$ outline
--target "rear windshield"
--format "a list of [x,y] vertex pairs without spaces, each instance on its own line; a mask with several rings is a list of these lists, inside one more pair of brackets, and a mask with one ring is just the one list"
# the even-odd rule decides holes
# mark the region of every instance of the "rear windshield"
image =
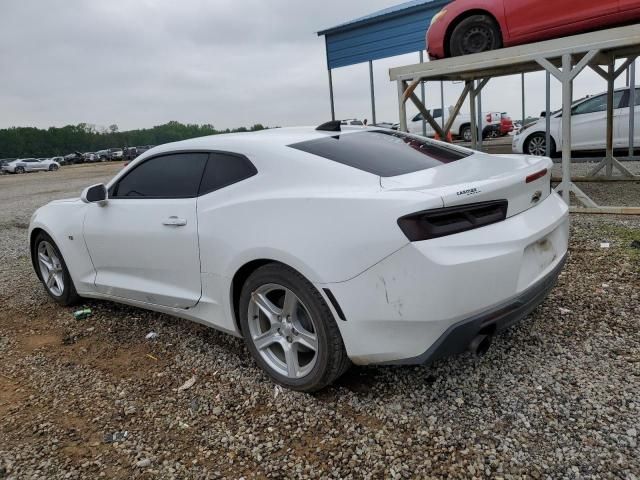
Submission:
[[399,132],[379,130],[370,130],[361,132],[336,135],[289,145],[290,147],[374,174],[383,177],[391,177],[415,172],[432,168],[468,157],[471,153],[464,152],[423,138]]

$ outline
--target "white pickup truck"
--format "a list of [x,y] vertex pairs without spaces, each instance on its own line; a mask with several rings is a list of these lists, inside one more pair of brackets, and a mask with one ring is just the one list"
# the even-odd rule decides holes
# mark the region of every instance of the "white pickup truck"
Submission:
[[[454,137],[458,137],[467,142],[471,141],[471,131],[470,114],[463,113],[459,113],[455,119],[451,129],[451,132]],[[502,112],[487,112],[482,114],[483,124],[483,137],[486,138],[496,131],[500,136],[500,125],[502,118]],[[408,128],[410,133],[422,135],[423,131],[423,115],[419,113],[408,122]],[[438,124],[442,125],[442,108],[437,108],[429,111]],[[426,133],[428,137],[435,137],[435,132],[428,122],[426,124]],[[449,107],[449,109],[445,109],[445,113],[444,122],[447,122],[454,107]]]

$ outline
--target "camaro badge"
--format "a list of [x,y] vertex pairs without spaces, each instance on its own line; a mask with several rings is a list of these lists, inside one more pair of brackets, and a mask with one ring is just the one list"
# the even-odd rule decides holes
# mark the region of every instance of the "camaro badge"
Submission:
[[477,188],[470,188],[472,189],[468,189],[457,192],[457,195],[460,196],[468,196],[475,195],[481,193]]

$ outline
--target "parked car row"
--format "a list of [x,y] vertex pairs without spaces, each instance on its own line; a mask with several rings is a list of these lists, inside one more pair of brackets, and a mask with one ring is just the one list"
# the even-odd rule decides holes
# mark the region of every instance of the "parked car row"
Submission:
[[104,149],[96,152],[87,152],[83,153],[79,152],[70,153],[64,157],[64,163],[71,164],[87,163],[124,160],[131,160],[135,158],[153,147],[153,145],[147,145],[143,146]]

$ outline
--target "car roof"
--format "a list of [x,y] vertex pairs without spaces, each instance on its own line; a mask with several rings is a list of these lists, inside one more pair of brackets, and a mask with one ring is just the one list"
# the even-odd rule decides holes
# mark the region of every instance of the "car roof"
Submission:
[[340,132],[319,131],[314,127],[292,127],[268,129],[259,131],[213,135],[180,141],[157,146],[145,153],[145,156],[166,152],[181,150],[220,150],[247,154],[260,151],[268,147],[281,148],[296,143],[338,135],[351,134],[366,131],[362,128],[353,128],[343,125]]

